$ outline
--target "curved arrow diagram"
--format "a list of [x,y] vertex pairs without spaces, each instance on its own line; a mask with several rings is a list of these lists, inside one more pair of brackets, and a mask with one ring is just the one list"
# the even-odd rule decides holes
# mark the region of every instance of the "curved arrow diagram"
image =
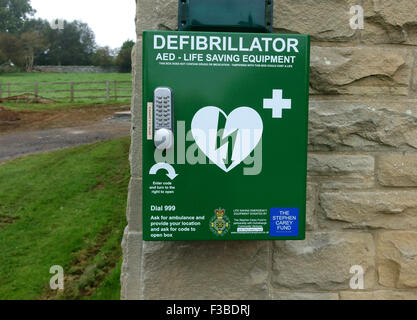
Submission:
[[159,170],[164,169],[168,172],[167,176],[172,180],[173,180],[179,175],[177,174],[176,174],[175,170],[170,164],[166,163],[158,163],[154,165],[153,165],[149,173],[151,175],[155,175]]

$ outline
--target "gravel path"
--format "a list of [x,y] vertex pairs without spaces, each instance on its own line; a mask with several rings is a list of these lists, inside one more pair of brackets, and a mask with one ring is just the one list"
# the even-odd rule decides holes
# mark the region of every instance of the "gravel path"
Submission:
[[82,127],[78,127],[55,129],[9,134],[0,136],[0,162],[12,159],[26,155],[39,153],[62,149],[70,147],[102,141],[125,136],[129,136],[130,132],[130,121],[104,121],[97,124]]

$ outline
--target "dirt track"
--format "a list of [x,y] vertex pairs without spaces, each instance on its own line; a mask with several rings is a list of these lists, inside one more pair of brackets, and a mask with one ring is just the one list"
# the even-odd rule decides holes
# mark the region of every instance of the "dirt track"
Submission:
[[129,106],[116,107],[100,106],[77,108],[66,110],[40,111],[14,111],[3,108],[0,104],[0,136],[5,134],[29,131],[57,128],[74,127],[85,126],[93,124],[112,117],[115,112],[129,109]]
[[96,108],[76,109],[65,111],[35,112],[31,111],[17,112],[8,112],[4,110],[0,110],[1,117],[0,118],[0,162],[26,155],[62,149],[74,146],[130,135],[130,119],[120,120],[111,119],[115,111],[126,110],[126,107],[110,108],[105,108]]
[[96,142],[129,135],[130,129],[130,122],[105,122],[89,126],[33,131],[4,135],[0,136],[0,162],[26,155],[62,149],[74,146]]

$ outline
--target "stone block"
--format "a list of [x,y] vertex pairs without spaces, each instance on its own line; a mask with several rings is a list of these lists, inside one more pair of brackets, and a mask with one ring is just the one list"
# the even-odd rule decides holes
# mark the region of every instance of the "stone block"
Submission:
[[145,30],[177,30],[178,24],[178,0],[138,0],[137,3],[138,10],[137,15],[137,33],[140,34]]
[[351,29],[349,23],[350,15],[349,10],[351,6],[355,5],[357,1],[351,0],[335,0],[331,1],[321,0],[281,0],[274,3],[274,28],[283,32],[310,34],[313,40],[324,41],[345,41],[354,38],[356,33],[355,30]]
[[392,231],[387,232],[381,232],[378,236],[377,240],[378,262],[378,267],[379,283],[384,286],[388,287],[403,288],[417,288],[417,232],[411,231],[404,232]]
[[342,227],[347,228],[362,228],[366,227],[373,228],[396,229],[408,229],[417,227],[417,190],[392,191],[378,190],[362,191],[324,192],[320,194],[319,204],[321,209],[322,216],[319,220],[319,224],[324,227],[334,226],[328,222],[332,221],[342,223]]
[[413,187],[417,186],[417,154],[383,154],[378,158],[378,162],[377,177],[379,183],[384,186],[403,187]]
[[417,300],[417,292],[407,291],[392,291],[388,290],[366,291],[361,291],[359,290],[354,292],[350,291],[346,291],[340,292],[340,299],[343,300]]
[[366,233],[340,232],[309,232],[305,241],[275,241],[273,257],[273,273],[272,284],[276,289],[287,288],[295,291],[310,290],[350,290],[349,282],[353,275],[350,272],[350,268],[355,265],[360,265],[364,270],[364,275],[365,289],[373,288],[375,281],[375,268],[374,264],[375,254],[373,239],[371,235]]
[[339,300],[339,296],[338,293],[330,292],[294,292],[290,292],[280,291],[274,290],[272,293],[272,299],[275,300]]
[[214,242],[145,242],[143,260],[143,285],[142,289],[144,296],[148,299],[175,299],[184,300],[207,299],[221,300],[228,299],[268,299],[268,242],[262,241],[216,241]]
[[379,151],[398,150],[405,151],[410,150],[415,151],[417,148],[417,106],[414,101],[392,102],[378,102],[354,101],[350,102],[344,101],[338,101],[312,100],[310,103],[309,126],[309,147],[310,151],[334,150],[345,151]]
[[360,33],[361,40],[365,42],[378,43],[401,43],[415,45],[417,44],[417,27],[416,4],[414,1],[406,0],[364,0],[363,5],[365,17],[365,23],[364,28]]
[[142,238],[142,233],[134,232],[125,232],[124,239],[122,244],[123,252],[123,261],[121,279],[121,299],[126,300],[133,300],[142,299],[141,292],[141,283],[140,279],[141,271]]
[[142,179],[135,178],[131,178],[129,185],[129,190],[127,208],[127,218],[129,229],[129,231],[134,232],[142,232]]
[[317,227],[316,208],[318,197],[318,185],[313,183],[308,183],[307,186],[307,190],[306,211],[306,230],[313,230]]
[[332,46],[326,47],[312,46],[311,51],[311,62],[310,85],[317,93],[333,94],[374,95],[383,94],[392,96],[395,95],[408,95],[413,63],[413,56],[412,51],[402,48],[366,47],[368,46],[346,47],[340,47]]
[[320,154],[310,153],[308,157],[308,173],[315,181],[320,182],[323,188],[339,189],[344,188],[367,188],[374,186],[374,160],[373,156],[365,155],[330,154]]

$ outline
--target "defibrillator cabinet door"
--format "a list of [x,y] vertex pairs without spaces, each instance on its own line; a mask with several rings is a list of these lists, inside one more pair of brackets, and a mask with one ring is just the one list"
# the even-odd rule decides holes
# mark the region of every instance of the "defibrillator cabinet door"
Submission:
[[309,78],[309,37],[305,35],[147,31],[143,35],[143,238],[150,241],[193,240],[296,240],[305,238],[308,102]]

